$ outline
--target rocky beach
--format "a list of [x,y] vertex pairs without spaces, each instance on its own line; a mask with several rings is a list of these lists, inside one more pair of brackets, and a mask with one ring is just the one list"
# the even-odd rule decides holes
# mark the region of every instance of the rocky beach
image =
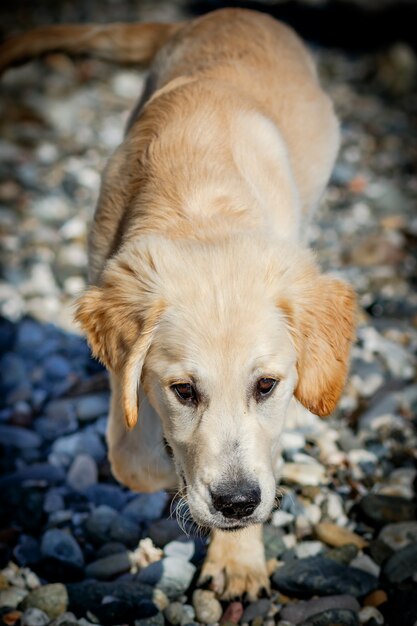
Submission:
[[[342,144],[332,178],[308,235],[322,268],[350,282],[359,296],[359,320],[348,382],[337,411],[325,421],[302,409],[291,412],[282,441],[284,461],[279,502],[263,532],[271,580],[271,594],[254,601],[220,602],[210,590],[198,588],[197,581],[208,540],[182,512],[173,493],[136,494],[119,485],[111,475],[106,453],[105,433],[109,394],[107,373],[90,355],[89,348],[72,320],[73,301],[86,285],[87,236],[106,159],[121,141],[128,115],[143,88],[145,73],[88,59],[73,61],[58,53],[9,72],[1,80],[0,189],[0,623],[5,626],[180,625],[211,624],[265,626],[414,626],[417,622],[417,295],[416,291],[417,243],[417,55],[410,45],[400,41],[376,50],[357,52],[313,46],[323,84],[332,97],[341,122]],[[128,19],[157,20],[184,19],[190,12],[181,2],[135,3],[123,3]],[[26,7],[19,16],[31,17],[28,26],[45,20],[46,6],[37,13]],[[108,2],[100,20],[120,19],[114,3]],[[78,18],[67,4],[59,20]],[[89,9],[79,19],[91,19],[91,4]]]

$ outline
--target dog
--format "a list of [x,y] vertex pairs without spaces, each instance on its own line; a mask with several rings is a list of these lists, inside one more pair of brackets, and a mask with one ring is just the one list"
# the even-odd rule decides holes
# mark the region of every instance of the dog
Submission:
[[109,369],[112,395],[107,434],[110,461],[115,478],[135,491],[181,488],[195,522],[213,531],[201,578],[225,600],[246,593],[251,599],[270,586],[260,528],[273,509],[280,464],[280,436],[290,404],[298,402],[317,415],[326,416],[334,410],[344,386],[355,325],[355,297],[351,287],[333,276],[321,274],[312,252],[306,247],[306,227],[329,179],[339,146],[339,126],[331,102],[320,86],[311,56],[292,29],[264,14],[247,10],[224,9],[178,24],[61,25],[44,27],[12,38],[0,49],[1,69],[55,49],[75,55],[86,53],[117,62],[151,65],[143,96],[130,118],[123,142],[110,159],[104,173],[89,241],[89,288],[77,301],[75,317],[86,334],[93,353]]

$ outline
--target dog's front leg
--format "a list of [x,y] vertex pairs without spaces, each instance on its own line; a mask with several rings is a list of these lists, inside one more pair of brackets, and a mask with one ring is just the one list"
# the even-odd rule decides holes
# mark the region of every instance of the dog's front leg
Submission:
[[127,429],[122,408],[122,382],[118,376],[111,374],[110,378],[112,394],[107,430],[107,438],[109,458],[113,474],[119,482],[135,491],[144,492],[152,492],[162,489],[174,490],[178,488],[179,482],[173,462],[166,450],[160,418],[142,393],[140,413],[138,422],[132,430]]
[[201,584],[209,583],[210,588],[214,591],[223,599],[228,600],[242,596],[246,593],[251,600],[255,600],[263,589],[269,592],[269,580],[266,563],[261,524],[257,524],[241,530],[224,532],[219,530],[213,530],[207,556],[202,569],[199,582]]

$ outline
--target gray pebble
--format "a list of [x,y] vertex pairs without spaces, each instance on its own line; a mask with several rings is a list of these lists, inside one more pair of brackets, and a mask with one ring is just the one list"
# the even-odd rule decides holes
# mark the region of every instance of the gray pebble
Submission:
[[70,487],[76,491],[82,492],[93,485],[97,483],[98,475],[98,471],[96,463],[90,455],[86,454],[78,454],[75,458],[69,470],[67,477],[67,482]]
[[45,532],[42,538],[41,545],[41,552],[44,558],[45,557],[51,558],[65,565],[79,569],[83,569],[84,565],[84,558],[80,547],[76,540],[68,533],[62,530],[56,529],[50,529]]
[[23,614],[21,618],[21,626],[46,626],[50,621],[49,616],[41,610],[37,608],[33,607],[34,608],[28,608]]
[[302,601],[284,606],[280,614],[280,618],[289,622],[297,626],[308,619],[312,616],[331,609],[344,609],[358,613],[361,607],[355,597],[344,595],[335,595],[307,601]]

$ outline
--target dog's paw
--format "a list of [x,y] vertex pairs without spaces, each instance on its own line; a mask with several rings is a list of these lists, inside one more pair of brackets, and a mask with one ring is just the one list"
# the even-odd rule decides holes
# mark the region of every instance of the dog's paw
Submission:
[[246,593],[247,598],[252,601],[256,600],[262,591],[270,592],[270,583],[268,575],[267,566],[263,556],[258,559],[253,560],[253,555],[247,554],[226,554],[220,555],[218,554],[210,556],[210,551],[203,565],[199,580],[199,585],[207,586],[217,594],[222,600],[230,600],[243,597]]

